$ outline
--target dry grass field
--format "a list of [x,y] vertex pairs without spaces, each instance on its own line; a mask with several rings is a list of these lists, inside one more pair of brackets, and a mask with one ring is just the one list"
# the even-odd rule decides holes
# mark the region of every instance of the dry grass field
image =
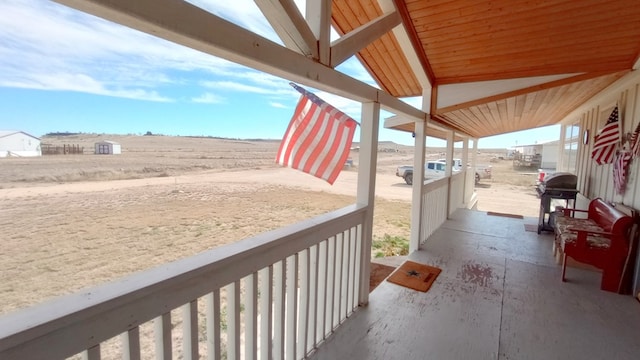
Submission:
[[[343,171],[333,186],[303,173],[277,166],[274,161],[278,145],[277,141],[151,136],[107,136],[83,134],[56,137],[46,136],[41,142],[54,145],[77,145],[84,148],[84,155],[50,155],[37,158],[0,158],[0,235],[4,245],[0,251],[0,266],[3,280],[0,284],[0,314],[121,277],[163,263],[186,257],[345,206],[354,201],[357,179],[357,151],[352,154],[356,167]],[[395,167],[412,162],[413,148],[382,142],[378,156],[374,240],[381,242],[406,242],[410,233],[410,208],[411,188],[395,175]],[[533,189],[535,174],[514,172],[510,161],[497,159],[504,154],[499,151],[481,151],[478,162],[493,165],[493,179],[478,184],[479,210],[516,213],[537,218],[538,202]],[[122,146],[122,155],[93,155],[93,143],[103,140],[118,141]],[[441,149],[430,149],[429,158],[439,158]]]

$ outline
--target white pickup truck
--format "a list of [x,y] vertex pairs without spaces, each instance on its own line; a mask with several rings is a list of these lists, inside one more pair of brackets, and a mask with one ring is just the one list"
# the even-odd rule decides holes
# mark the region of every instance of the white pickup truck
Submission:
[[[427,161],[425,164],[425,171],[424,176],[426,179],[442,177],[445,175],[446,169],[446,162],[442,161]],[[396,169],[396,176],[402,177],[408,185],[412,185],[413,181],[413,166],[407,165],[405,166],[401,166]],[[453,173],[459,171],[454,166]]]
[[[425,179],[444,177],[446,170],[446,159],[439,159],[434,161],[427,161],[425,164],[425,173],[424,175]],[[401,166],[396,169],[396,176],[402,177],[408,185],[412,185],[413,181],[413,166],[405,165],[406,166]],[[476,166],[475,179],[475,183],[477,183],[482,179],[487,179],[491,178],[491,166]],[[462,163],[461,159],[453,159],[453,164],[452,173],[458,173],[462,167]]]

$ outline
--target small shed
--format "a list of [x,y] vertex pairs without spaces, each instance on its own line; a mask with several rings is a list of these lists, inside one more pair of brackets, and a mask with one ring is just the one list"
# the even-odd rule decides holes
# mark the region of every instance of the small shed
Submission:
[[0,130],[0,157],[10,157],[8,156],[27,157],[40,156],[42,155],[41,148],[41,140],[38,138],[22,131],[4,131]]
[[121,154],[121,146],[119,143],[111,141],[101,141],[95,143],[95,154],[105,154],[110,155]]

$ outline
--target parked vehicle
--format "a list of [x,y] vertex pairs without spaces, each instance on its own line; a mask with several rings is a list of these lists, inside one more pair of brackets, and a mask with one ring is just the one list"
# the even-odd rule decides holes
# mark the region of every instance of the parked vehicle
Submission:
[[[453,170],[460,170],[462,167],[462,160],[460,159],[453,159]],[[435,161],[440,162],[446,163],[446,159],[442,158]]]
[[[434,161],[427,161],[425,164],[425,172],[424,176],[426,179],[442,177],[445,175],[446,169],[446,159],[439,159]],[[492,166],[477,165],[475,169],[475,183],[477,184],[482,179],[490,179],[492,176]],[[405,165],[406,166],[401,166],[396,169],[396,176],[403,178],[408,185],[412,185],[413,181],[413,166]],[[452,173],[458,173],[462,168],[462,159],[453,159],[453,164]]]
[[[492,167],[489,165],[476,165],[475,170],[475,183],[477,184],[482,179],[491,179],[492,175]],[[462,167],[462,159],[453,159],[453,171],[459,171]],[[438,159],[437,161],[447,162],[445,159]]]
[[[446,170],[446,162],[440,161],[427,161],[425,164],[424,178],[428,179],[435,178],[444,177]],[[407,166],[401,166],[396,169],[396,176],[402,177],[408,185],[412,185],[413,181],[413,166],[405,165]],[[460,171],[454,167],[452,171],[453,171],[454,173]]]
[[475,172],[475,183],[477,184],[479,183],[481,179],[491,179],[492,177],[492,166],[490,165],[476,165]]

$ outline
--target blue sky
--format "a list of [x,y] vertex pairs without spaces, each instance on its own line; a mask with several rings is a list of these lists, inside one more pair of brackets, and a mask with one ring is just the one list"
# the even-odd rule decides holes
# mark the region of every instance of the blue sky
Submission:
[[[281,139],[294,110],[299,94],[288,85],[288,81],[216,58],[82,13],[47,0],[1,0],[0,8],[0,130],[22,130],[38,137],[50,132],[73,132],[127,134],[143,134],[149,131],[156,134]],[[274,41],[279,40],[252,0],[192,0],[191,2]],[[558,138],[559,126],[480,139],[479,146],[485,148],[502,148]],[[359,121],[360,117],[360,104],[325,92],[315,91],[317,95]],[[337,69],[374,86],[373,80],[353,57]],[[413,145],[411,134],[380,128],[380,139],[407,145]],[[427,146],[443,146],[444,142],[427,139]],[[418,98],[405,100],[417,107],[420,102]],[[356,133],[354,141],[358,141],[360,133]],[[383,117],[392,115],[384,112]]]

